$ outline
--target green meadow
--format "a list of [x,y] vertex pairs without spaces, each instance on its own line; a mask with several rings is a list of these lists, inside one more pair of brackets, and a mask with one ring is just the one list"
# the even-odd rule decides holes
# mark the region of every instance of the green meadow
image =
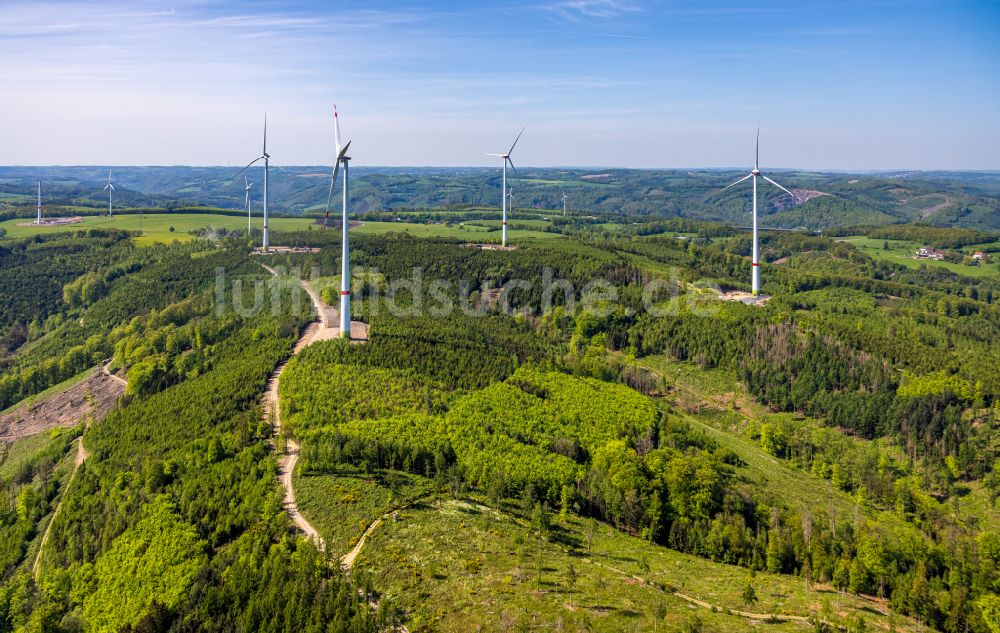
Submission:
[[[137,244],[169,243],[175,240],[182,242],[196,239],[191,232],[209,228],[231,231],[246,230],[247,217],[236,215],[186,213],[157,213],[153,214],[127,214],[112,216],[86,216],[78,223],[58,226],[26,224],[32,221],[25,217],[0,222],[0,227],[6,231],[5,238],[21,238],[35,235],[91,229],[114,229],[143,232],[136,240]],[[352,231],[367,234],[404,233],[417,237],[441,237],[500,243],[499,222],[477,221],[475,223],[455,224],[430,224],[399,222],[366,222]],[[314,218],[294,217],[273,217],[269,220],[271,229],[276,232],[314,229],[322,230]],[[538,230],[525,230],[512,228],[509,232],[511,241],[522,238],[549,239],[562,236]],[[251,223],[254,230],[261,230],[263,220],[257,214]],[[539,220],[518,222],[542,228],[549,223]]]
[[[926,265],[929,269],[938,268],[943,268],[958,274],[974,277],[988,277],[1000,274],[1000,264],[995,257],[993,262],[976,266],[970,266],[943,261],[936,261],[925,259],[914,259],[914,252],[923,245],[913,241],[897,240],[887,240],[856,236],[837,239],[851,244],[869,256],[899,264],[916,269]],[[973,251],[978,249],[971,247],[965,247],[962,251]],[[888,242],[889,250],[883,249]]]

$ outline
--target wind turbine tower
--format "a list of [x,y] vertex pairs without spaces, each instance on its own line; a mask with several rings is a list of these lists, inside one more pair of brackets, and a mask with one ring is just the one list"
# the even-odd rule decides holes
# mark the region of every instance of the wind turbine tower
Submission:
[[521,131],[517,136],[514,142],[508,151],[502,154],[488,153],[484,155],[499,157],[503,159],[502,193],[502,246],[506,247],[508,242],[507,229],[507,215],[508,211],[507,200],[507,168],[508,162],[515,175],[517,175],[517,171],[511,159],[512,152],[524,130],[523,127]]
[[248,215],[248,236],[250,235],[251,229],[251,220],[249,193],[253,186],[252,182],[250,184],[246,175],[245,178],[245,205]]
[[41,212],[41,184],[39,180],[38,184],[37,205],[37,210],[36,225],[41,225],[42,221]]
[[264,253],[269,251],[268,203],[268,187],[269,161],[270,157],[266,149],[266,137],[267,119],[265,113],[264,123],[263,146],[262,154],[249,163],[234,176],[234,178],[241,174],[260,160],[264,161],[263,207],[263,236],[262,245]]
[[108,181],[104,190],[108,191],[109,201],[109,217],[113,216],[112,211],[112,193],[115,189],[112,183],[111,176],[111,170],[109,169]]
[[757,178],[759,177],[792,196],[793,200],[797,199],[793,193],[767,176],[763,175],[759,168],[759,127],[758,125],[754,168],[748,175],[725,187],[723,191],[752,178],[752,192],[753,198],[752,207],[753,211],[752,224],[752,293],[754,297],[759,296],[760,290],[759,257],[757,198]]
[[339,320],[340,318],[340,337],[347,339],[351,338],[350,289],[349,243],[348,201],[349,169],[350,157],[346,155],[351,141],[342,147],[338,113],[334,104],[335,140],[335,146],[336,156],[329,189],[326,216],[328,217],[332,199],[333,191],[341,164],[343,165],[342,214],[342,264]]

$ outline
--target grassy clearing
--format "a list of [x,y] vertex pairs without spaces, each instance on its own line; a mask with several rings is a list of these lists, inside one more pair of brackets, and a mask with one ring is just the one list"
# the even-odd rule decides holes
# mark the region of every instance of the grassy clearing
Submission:
[[1000,240],[992,242],[984,243],[966,246],[964,250],[973,251],[982,251],[990,253],[996,253],[1000,252]]
[[[1000,262],[995,261],[991,263],[974,266],[922,259],[918,260],[913,258],[915,251],[923,245],[916,242],[900,240],[886,240],[863,237],[846,237],[837,240],[850,243],[866,254],[874,258],[888,261],[915,269],[924,266],[931,268],[943,268],[958,274],[973,277],[989,277],[1000,275]],[[887,241],[889,245],[889,250],[884,250],[883,246]],[[962,248],[963,251],[981,249]]]
[[294,485],[300,510],[319,531],[331,553],[339,556],[349,551],[372,522],[393,509],[430,494],[435,488],[431,480],[399,472],[385,471],[371,474],[313,475],[296,477]]
[[[830,481],[817,477],[798,469],[779,458],[766,453],[756,442],[722,429],[738,423],[742,419],[736,413],[725,411],[708,411],[697,414],[679,413],[693,426],[704,433],[718,444],[735,452],[745,465],[736,469],[737,477],[742,481],[749,483],[749,487],[763,492],[776,506],[794,501],[804,508],[822,508],[835,513],[839,517],[851,516],[859,511],[857,503],[851,496],[837,489]],[[895,523],[902,523],[902,519],[892,518]],[[887,517],[891,517],[890,513],[878,513]]]
[[959,515],[977,525],[980,529],[984,529],[988,526],[1000,526],[1000,502],[996,504],[991,502],[987,491],[980,481],[961,482],[957,485],[956,506]]
[[74,429],[54,429],[54,430],[18,439],[12,443],[0,446],[0,480],[10,481],[22,465],[30,461],[40,452],[44,450],[55,442],[65,433],[73,433]]
[[[667,385],[675,389],[666,398],[678,414],[718,444],[735,452],[745,465],[736,469],[738,477],[752,488],[761,491],[777,504],[796,500],[803,508],[822,508],[841,517],[850,516],[862,512],[883,523],[907,531],[915,529],[898,514],[869,506],[862,510],[853,496],[839,489],[829,480],[816,476],[764,451],[758,442],[749,438],[751,420],[757,423],[772,422],[794,415],[786,412],[772,412],[751,397],[732,373],[719,369],[703,369],[692,363],[675,361],[666,356],[651,356],[639,359],[639,364],[666,378]],[[823,421],[806,418],[802,422],[822,425]]]
[[[482,631],[536,629],[614,631],[672,631],[698,616],[707,631],[740,631],[751,627],[747,619],[726,613],[726,609],[819,617],[845,624],[859,612],[875,627],[887,629],[890,618],[879,613],[876,604],[821,588],[809,591],[797,577],[761,573],[754,582],[760,602],[748,609],[740,598],[750,574],[744,569],[711,562],[639,540],[598,522],[573,516],[554,520],[547,540],[538,538],[526,517],[510,505],[497,512],[474,500],[444,499],[400,511],[400,521],[388,521],[376,529],[356,562],[390,603],[407,611],[410,631]],[[674,590],[717,606],[717,611],[695,606],[670,593]],[[802,623],[768,623],[768,631],[802,630]],[[896,617],[897,630],[918,631],[920,627]],[[655,618],[656,604],[663,608],[664,619]]]

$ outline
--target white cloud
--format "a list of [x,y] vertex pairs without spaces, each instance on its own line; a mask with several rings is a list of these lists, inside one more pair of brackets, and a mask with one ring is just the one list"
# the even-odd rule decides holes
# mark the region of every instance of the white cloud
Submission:
[[635,2],[628,0],[561,0],[540,6],[542,10],[570,20],[578,20],[586,18],[610,18],[639,11],[641,7]]

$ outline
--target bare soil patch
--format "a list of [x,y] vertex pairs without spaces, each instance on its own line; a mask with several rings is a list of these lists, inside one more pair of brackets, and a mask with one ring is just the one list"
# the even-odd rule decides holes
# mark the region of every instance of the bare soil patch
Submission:
[[[315,224],[328,229],[341,229],[341,220],[332,217],[324,224],[324,218],[317,218],[314,223]],[[350,230],[358,228],[364,225],[363,221],[348,220],[348,229]]]
[[27,227],[32,226],[64,226],[81,222],[83,218],[80,216],[76,216],[72,217],[55,217],[43,218],[41,224],[39,225],[34,221],[18,223],[17,226]]
[[499,244],[487,243],[466,243],[461,245],[461,247],[481,250],[502,251],[512,251],[517,249],[516,245],[503,246]]
[[90,415],[96,420],[105,416],[116,404],[120,396],[124,394],[125,386],[120,378],[106,374],[100,368],[96,368],[85,379],[66,390],[37,402],[19,407],[8,413],[0,414],[0,441],[11,441],[55,428],[75,426]]

